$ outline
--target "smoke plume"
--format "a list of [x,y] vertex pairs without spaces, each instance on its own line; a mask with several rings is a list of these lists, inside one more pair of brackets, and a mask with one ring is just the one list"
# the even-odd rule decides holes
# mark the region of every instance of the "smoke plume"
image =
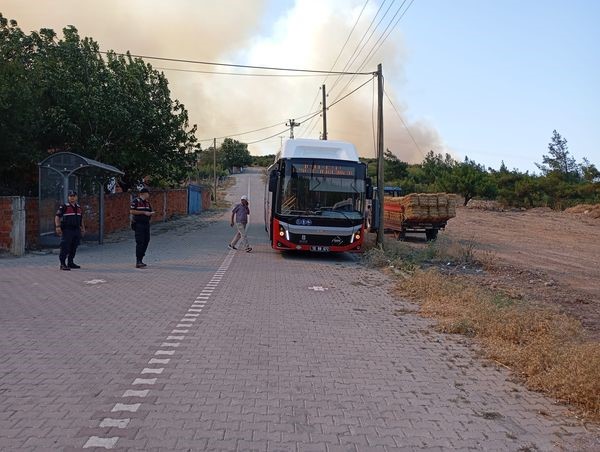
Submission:
[[[91,36],[103,50],[190,60],[221,62],[261,66],[330,70],[364,5],[364,0],[297,0],[292,4],[285,2],[271,2],[267,11],[267,0],[232,0],[220,2],[189,0],[156,1],[144,0],[70,0],[42,1],[3,0],[2,14],[7,18],[15,19],[24,31],[52,28],[58,33],[67,25],[74,25],[82,36]],[[202,140],[233,135],[277,124],[274,128],[232,137],[249,144],[274,134],[272,138],[249,145],[252,154],[268,154],[277,152],[282,137],[289,137],[285,124],[291,118],[302,124],[294,130],[296,137],[318,138],[323,129],[320,115],[309,121],[302,118],[321,109],[321,85],[326,84],[328,106],[366,81],[365,86],[329,109],[327,113],[328,138],[352,141],[364,157],[375,157],[376,81],[368,82],[371,76],[307,76],[299,72],[289,77],[274,77],[275,72],[147,60],[156,68],[163,70],[169,81],[172,97],[180,100],[189,111],[190,123],[198,125],[198,138]],[[385,146],[404,161],[419,162],[430,149],[443,153],[443,144],[436,131],[425,123],[409,123],[405,115],[407,107],[394,94],[402,83],[405,54],[400,33],[401,25],[389,36],[379,50],[365,65],[361,72],[375,72],[380,61],[383,65],[387,93],[396,109],[384,98],[384,118]],[[376,32],[350,67],[345,67],[363,37],[379,6],[376,2],[369,2],[333,70],[355,71],[381,32]],[[207,71],[270,74],[258,77],[199,73],[187,71]],[[206,148],[213,143],[206,141],[201,144]],[[409,12],[403,20],[411,20]]]

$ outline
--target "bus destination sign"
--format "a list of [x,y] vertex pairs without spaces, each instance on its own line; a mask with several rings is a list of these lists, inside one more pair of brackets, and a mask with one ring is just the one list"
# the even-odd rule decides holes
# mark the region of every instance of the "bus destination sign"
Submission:
[[351,166],[331,165],[320,164],[300,163],[294,163],[294,168],[298,173],[307,174],[327,176],[346,176],[355,177],[355,168]]

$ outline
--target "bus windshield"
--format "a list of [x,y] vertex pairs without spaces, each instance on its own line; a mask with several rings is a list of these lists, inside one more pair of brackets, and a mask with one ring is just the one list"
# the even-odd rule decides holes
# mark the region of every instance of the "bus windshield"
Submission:
[[279,213],[286,215],[316,216],[359,220],[363,218],[365,197],[365,179],[356,178],[356,166],[341,166],[321,164],[294,163],[286,169],[286,174],[282,182],[281,201],[279,205]]

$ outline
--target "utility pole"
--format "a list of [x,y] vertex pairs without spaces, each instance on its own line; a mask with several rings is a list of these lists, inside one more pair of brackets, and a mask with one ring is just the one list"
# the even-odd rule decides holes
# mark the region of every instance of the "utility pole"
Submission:
[[214,138],[213,145],[213,165],[214,185],[214,197],[215,207],[217,204],[217,186],[216,165],[216,138]]
[[376,243],[379,247],[383,248],[384,236],[384,163],[383,140],[384,136],[383,131],[383,77],[382,66],[380,62],[377,68],[378,94],[377,132],[377,196],[379,204],[378,215],[378,225]]
[[294,127],[300,126],[302,124],[295,122],[295,120],[294,119],[290,119],[285,125],[289,127],[290,127],[290,139],[294,139],[294,136],[293,131]]
[[327,140],[327,123],[326,110],[327,112],[326,103],[326,93],[325,84],[323,84],[322,87],[322,96],[323,114],[322,112],[323,120],[323,133],[322,138],[323,140]]

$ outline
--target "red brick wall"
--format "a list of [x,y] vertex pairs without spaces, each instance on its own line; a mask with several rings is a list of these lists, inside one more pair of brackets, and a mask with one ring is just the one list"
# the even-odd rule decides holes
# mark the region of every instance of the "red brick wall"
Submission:
[[176,190],[169,190],[167,193],[167,219],[169,219],[176,215],[187,215],[188,211],[188,189],[178,189]]
[[31,249],[37,248],[39,241],[39,214],[38,209],[39,203],[38,198],[26,198],[25,204],[26,214],[26,248]]
[[[152,190],[150,196],[150,202],[157,213],[153,218],[154,222],[167,220],[176,215],[187,215],[188,189],[175,189],[173,190]],[[105,194],[105,222],[104,226],[105,234],[128,228],[130,224],[129,209],[131,198],[131,193]],[[39,208],[39,202],[37,198],[26,198],[25,204],[26,212],[26,247],[30,249],[38,246],[40,227],[39,221],[40,215]],[[12,216],[12,197],[0,197],[0,250],[9,250],[11,246]],[[86,228],[90,233],[98,233],[98,217],[99,209],[97,196],[80,197],[79,202],[83,209]],[[54,214],[58,206],[54,200],[46,200],[42,207],[44,209],[43,216],[49,221],[54,219]],[[210,195],[209,191],[203,191],[203,209],[210,208]]]
[[131,199],[131,193],[116,193],[105,195],[105,233],[110,233],[130,227],[129,226],[129,210]]
[[12,215],[12,201],[11,197],[0,197],[0,249],[8,251],[11,247],[12,243],[11,235],[13,218]]
[[209,209],[211,206],[211,193],[209,189],[203,188],[201,193],[202,199],[202,210]]

